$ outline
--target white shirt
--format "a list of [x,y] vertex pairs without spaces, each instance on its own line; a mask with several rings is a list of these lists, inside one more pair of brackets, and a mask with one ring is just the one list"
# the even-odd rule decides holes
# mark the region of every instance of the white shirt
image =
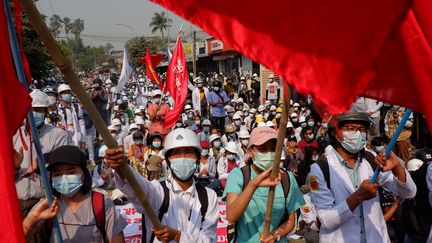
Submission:
[[279,85],[278,83],[273,81],[272,83],[267,83],[266,87],[266,91],[268,91],[268,94],[267,99],[277,99],[278,97],[278,93]]
[[375,118],[380,117],[380,110],[383,105],[383,102],[380,102],[376,100],[368,98],[364,98],[364,102],[366,107],[366,111],[372,113],[371,116]]
[[[222,156],[219,160],[217,164],[217,169],[219,177],[220,180],[225,179],[227,179],[229,173],[227,172],[228,166],[228,160],[227,156]],[[242,157],[238,156],[235,156],[235,160],[238,168],[245,166],[245,164]]]
[[[201,206],[194,182],[185,192],[173,179],[165,181],[169,190],[170,204],[167,212],[161,220],[161,224],[181,231],[181,235],[180,242],[207,243],[211,242],[215,243],[217,239],[216,231],[218,215],[217,196],[213,190],[206,188],[208,199],[208,209],[203,222],[201,222]],[[147,193],[147,199],[157,214],[159,209],[162,204],[164,196],[164,192],[160,182],[155,180],[149,181],[143,177],[132,168],[130,168],[143,191]],[[115,181],[116,187],[123,192],[132,203],[139,213],[145,213],[144,209],[129,184],[121,179],[116,172]],[[145,217],[145,223],[147,230],[147,241],[149,241],[152,233],[153,226],[148,217]],[[153,242],[159,242],[156,237]]]
[[[197,110],[200,114],[201,110],[201,106],[200,91],[198,87],[195,87],[195,88],[192,93],[192,103],[193,109],[196,113]],[[208,95],[208,88],[204,87],[203,86],[204,96],[205,96],[204,98],[205,100]]]

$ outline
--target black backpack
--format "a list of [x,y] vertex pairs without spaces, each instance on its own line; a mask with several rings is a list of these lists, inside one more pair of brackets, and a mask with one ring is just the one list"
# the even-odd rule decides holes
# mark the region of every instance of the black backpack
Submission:
[[429,191],[427,187],[427,183],[426,179],[428,166],[428,163],[424,163],[417,171],[409,172],[417,188],[417,192],[414,198],[405,199],[402,204],[402,211],[401,220],[403,223],[403,227],[405,231],[415,237],[419,237],[418,241],[419,240],[426,240],[430,231],[432,223],[432,210],[431,206],[429,202]]
[[[208,208],[208,197],[207,193],[206,188],[200,185],[196,184],[195,185],[197,191],[198,197],[198,198],[201,204],[201,210],[200,208],[201,216],[201,222],[204,222],[205,216],[207,212]],[[164,198],[161,207],[159,208],[159,212],[158,216],[160,222],[162,219],[165,214],[168,210],[170,202],[169,194],[169,190],[166,184],[166,181],[161,181],[160,183],[163,189],[164,193]],[[142,235],[141,242],[146,242],[146,233],[145,218],[145,214],[142,214]],[[152,233],[149,243],[153,242],[155,237],[154,233]],[[202,223],[201,226],[202,228]]]
[[[285,199],[286,200],[288,196],[290,188],[290,179],[287,171],[283,169],[285,171],[282,175],[281,181]],[[243,167],[242,166],[241,170],[243,177],[243,190],[246,188],[251,179],[251,165],[247,165]],[[229,223],[227,226],[227,234],[228,242],[235,242],[236,240],[236,223]],[[288,213],[285,207],[285,211],[284,216],[281,221],[281,223],[285,222],[288,217]]]

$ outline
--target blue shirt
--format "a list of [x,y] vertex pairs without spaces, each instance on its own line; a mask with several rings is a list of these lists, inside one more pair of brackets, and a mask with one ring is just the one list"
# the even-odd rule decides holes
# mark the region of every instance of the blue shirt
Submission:
[[[265,214],[267,205],[268,191],[269,191],[268,187],[257,187],[246,209],[240,219],[236,223],[236,242],[260,242],[260,235],[263,231]],[[270,226],[270,231],[274,231],[281,223],[285,214],[285,208],[289,214],[290,214],[298,209],[306,203],[293,175],[289,171],[290,185],[289,193],[286,201],[285,199],[283,189],[280,182],[276,187],[272,215]],[[226,202],[226,195],[231,192],[237,193],[239,196],[243,189],[243,178],[241,169],[235,168],[229,174],[222,200]],[[257,176],[257,175],[253,169],[251,169],[251,180]],[[283,237],[279,242],[287,242],[287,238]]]
[[[221,91],[217,93],[221,96],[220,97],[214,92],[216,91],[211,91],[207,96],[207,102],[210,103],[215,103],[221,101],[226,102],[230,101],[229,100],[225,91]],[[224,109],[224,105],[222,104],[219,105],[211,106],[211,115],[214,117],[222,117],[226,116]],[[223,99],[223,100],[221,99],[222,97]]]

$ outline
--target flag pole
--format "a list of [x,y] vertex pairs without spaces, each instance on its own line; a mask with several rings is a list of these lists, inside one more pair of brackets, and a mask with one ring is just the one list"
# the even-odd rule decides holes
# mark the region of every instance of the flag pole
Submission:
[[[286,130],[287,123],[288,119],[289,102],[291,97],[291,87],[287,82],[282,80],[282,87],[286,87],[286,89],[283,89],[282,101],[283,101],[282,111],[282,115],[279,126],[277,141],[275,153],[275,159],[272,168],[272,172],[270,176],[271,180],[275,180],[277,178],[280,168],[281,157]],[[271,186],[273,187],[269,187],[267,205],[264,222],[264,226],[263,233],[264,237],[268,237],[270,234],[270,224],[272,216],[272,211],[274,202],[275,192],[275,186]]]
[[[57,43],[51,34],[38,10],[32,0],[20,0],[26,13],[30,23],[46,47],[52,59],[59,68],[68,82],[72,89],[87,111],[94,125],[101,135],[106,145],[110,148],[118,148],[118,145],[109,132],[102,118],[91,100],[79,81],[69,62],[60,49]],[[161,229],[162,226],[156,214],[150,204],[144,192],[138,183],[132,171],[128,165],[125,164],[119,168],[118,172],[126,178],[143,207],[147,215],[156,229]]]

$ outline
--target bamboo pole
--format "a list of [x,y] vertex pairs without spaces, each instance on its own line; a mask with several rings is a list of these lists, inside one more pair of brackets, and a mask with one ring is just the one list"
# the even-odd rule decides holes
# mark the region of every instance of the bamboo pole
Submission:
[[[272,167],[271,180],[275,180],[278,175],[280,167],[281,157],[286,130],[287,123],[288,117],[289,104],[291,93],[290,87],[287,83],[287,92],[283,94],[283,108],[282,115],[279,126],[277,143],[275,153],[275,159]],[[272,211],[274,202],[275,190],[275,186],[269,187],[268,199],[265,216],[264,227],[263,233],[264,237],[268,237],[270,234],[270,224],[272,216]]]
[[[60,69],[72,89],[87,111],[94,125],[101,135],[108,148],[118,148],[118,145],[109,132],[102,118],[91,100],[79,81],[69,62],[60,49],[57,43],[50,32],[38,10],[32,0],[20,0],[21,3],[33,28],[46,47],[52,59]],[[161,229],[162,227],[158,218],[146,197],[144,192],[138,183],[129,166],[125,164],[119,168],[118,172],[121,173],[131,186],[142,205],[147,215],[156,229]]]

